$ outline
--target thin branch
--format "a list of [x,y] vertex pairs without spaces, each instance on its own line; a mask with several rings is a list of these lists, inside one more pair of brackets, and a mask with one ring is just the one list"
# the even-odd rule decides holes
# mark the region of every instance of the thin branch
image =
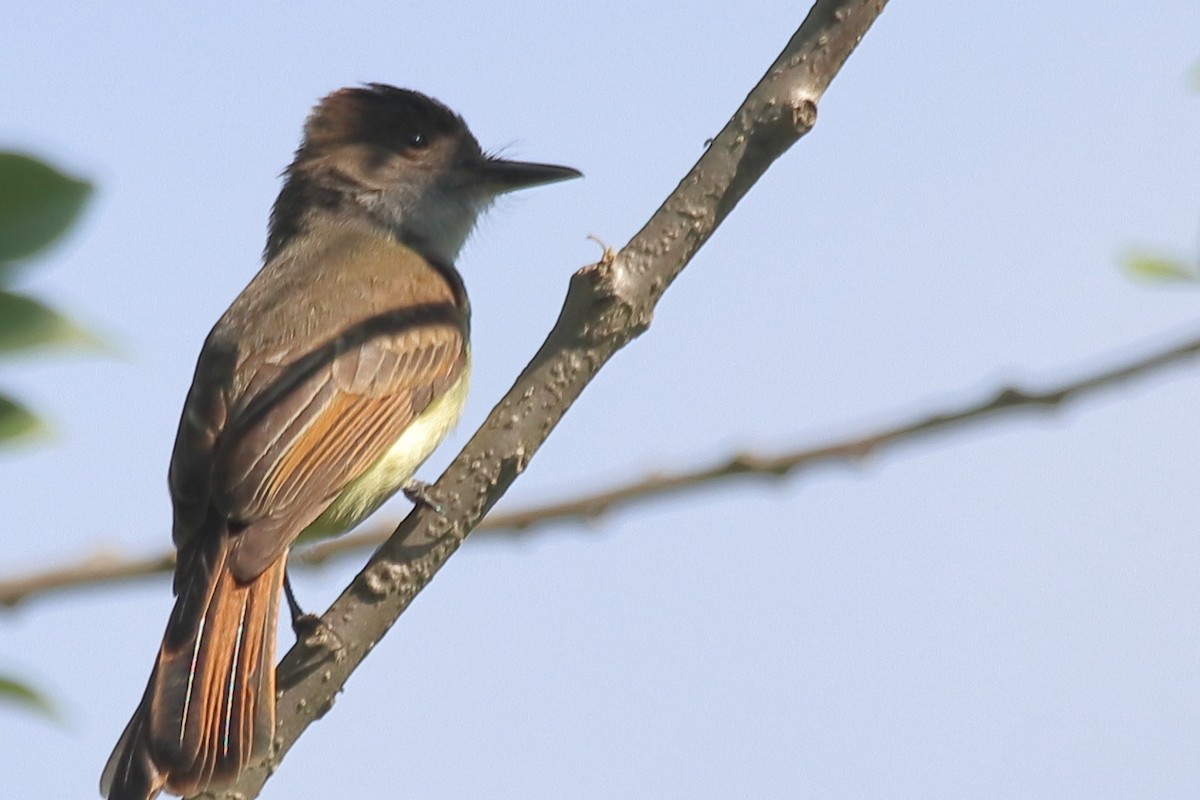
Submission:
[[[929,413],[907,422],[777,454],[742,453],[728,456],[708,466],[654,474],[598,492],[518,510],[488,514],[476,531],[519,536],[564,521],[593,520],[619,509],[681,493],[698,491],[739,478],[793,477],[809,469],[833,463],[853,464],[891,448],[989,418],[1054,410],[1121,384],[1150,377],[1170,367],[1178,366],[1200,354],[1200,335],[1185,341],[1042,390],[1013,387],[994,390],[985,397],[958,407]],[[125,558],[113,553],[100,553],[65,566],[0,581],[0,606],[13,606],[37,596],[65,590],[100,587],[172,572],[174,563],[174,550],[145,558]],[[384,523],[298,550],[292,565],[320,566],[332,558],[379,547],[395,529],[395,524]]]
[[95,588],[136,580],[173,571],[176,553],[172,550],[152,557],[128,558],[112,551],[103,551],[87,556],[79,562],[15,577],[0,581],[0,606],[13,607],[36,596],[67,590]]
[[245,770],[235,784],[217,796],[226,800],[255,798],[290,747],[310,724],[329,709],[348,677],[517,477],[583,389],[617,351],[648,328],[654,308],[664,292],[745,193],[779,155],[814,126],[818,100],[884,6],[886,0],[819,0],[773,65],[683,181],[621,252],[573,274],[561,314],[544,344],[482,426],[429,491],[440,512],[421,506],[411,513],[323,616],[324,630],[342,644],[334,653],[317,641],[297,643],[278,666],[279,701],[274,753],[266,762]]

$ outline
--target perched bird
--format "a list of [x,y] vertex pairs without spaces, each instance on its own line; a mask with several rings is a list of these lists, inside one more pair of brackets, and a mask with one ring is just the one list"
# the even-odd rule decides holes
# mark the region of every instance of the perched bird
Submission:
[[176,600],[147,688],[104,769],[100,792],[110,800],[149,800],[162,790],[185,796],[229,784],[250,764],[269,755],[275,725],[275,628],[289,547],[301,536],[339,533],[355,525],[404,485],[457,420],[465,400],[470,365],[468,300],[454,261],[481,212],[501,193],[581,176],[568,167],[514,161],[486,155],[460,116],[429,96],[384,84],[334,91],[314,108],[271,215],[263,267],[217,322],[201,351],[176,438],[169,474],[178,560],[173,580]]

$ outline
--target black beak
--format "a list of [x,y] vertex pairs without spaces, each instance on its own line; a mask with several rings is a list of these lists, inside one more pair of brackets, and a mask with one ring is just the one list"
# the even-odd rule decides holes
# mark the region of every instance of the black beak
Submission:
[[548,164],[507,160],[493,157],[485,157],[477,167],[477,173],[481,182],[498,194],[582,177],[582,173],[574,168]]

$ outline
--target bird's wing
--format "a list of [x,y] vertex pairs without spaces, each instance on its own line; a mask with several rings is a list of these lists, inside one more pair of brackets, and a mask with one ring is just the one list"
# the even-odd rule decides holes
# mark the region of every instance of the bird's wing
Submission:
[[[176,506],[178,546],[207,527],[204,519],[216,513],[236,543],[230,564],[236,576],[246,581],[268,567],[347,485],[376,462],[425,408],[455,383],[466,364],[465,318],[453,303],[433,303],[371,317],[311,351],[274,353],[238,370],[247,381],[236,404],[224,399],[227,393],[218,376],[231,374],[219,352],[200,364],[185,410],[171,469],[171,489]],[[210,372],[218,384],[207,390],[204,384]],[[180,527],[180,517],[191,514],[192,525]]]

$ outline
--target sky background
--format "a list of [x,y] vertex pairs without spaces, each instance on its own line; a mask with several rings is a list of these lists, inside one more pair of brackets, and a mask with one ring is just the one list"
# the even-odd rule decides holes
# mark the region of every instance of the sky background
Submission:
[[[290,754],[262,797],[547,798],[697,797],[946,798],[1194,798],[1200,795],[1200,369],[1191,365],[1087,400],[1055,415],[998,420],[782,483],[735,484],[527,537],[470,542],[437,577]],[[506,198],[486,218],[459,260],[473,301],[474,380],[463,424],[421,473],[432,480],[528,361],[556,317],[571,272],[599,255],[588,234],[621,246],[682,177],[802,21],[804,4],[507,3],[503,11],[450,3],[83,4],[44,0],[6,8],[0,56],[0,147],[33,151],[98,184],[81,226],[22,282],[103,336],[114,351],[3,363],[0,384],[54,422],[55,441],[0,455],[4,576],[99,552],[158,553],[170,539],[165,473],[180,408],[204,334],[257,268],[269,208],[312,102],[341,85],[380,80],[427,91],[463,114],[486,149],[579,167],[587,178]],[[765,175],[663,299],[651,331],[619,354],[572,409],[503,502],[510,509],[745,450],[782,451],[966,401],[1012,381],[1045,386],[1200,331],[1200,290],[1132,282],[1117,263],[1135,245],[1195,259],[1200,215],[1200,97],[1188,88],[1200,54],[1200,3],[979,3],[892,2],[822,100],[817,127]],[[141,693],[172,601],[166,577],[118,588],[64,594],[0,612],[0,670],[32,679],[61,705],[62,724],[0,706],[0,784],[9,798],[92,798],[102,765]],[[357,570],[365,555],[295,576],[306,605],[322,610]]]

